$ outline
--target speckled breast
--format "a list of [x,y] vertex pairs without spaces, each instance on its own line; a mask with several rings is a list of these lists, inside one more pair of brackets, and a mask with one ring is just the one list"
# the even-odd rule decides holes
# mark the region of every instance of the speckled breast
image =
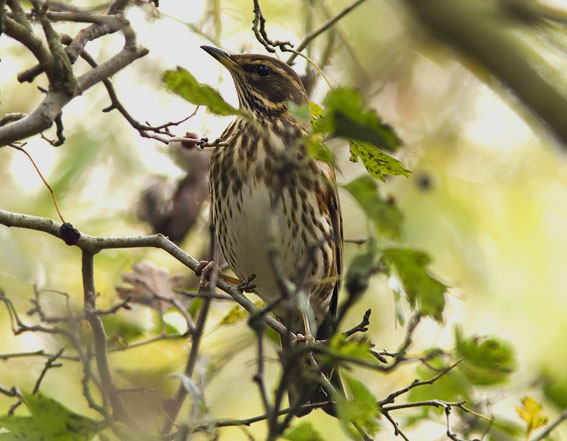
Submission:
[[[218,148],[212,155],[210,167],[210,186],[214,224],[220,247],[231,268],[241,280],[256,273],[257,294],[266,302],[273,301],[281,295],[280,285],[274,271],[274,256],[288,279],[302,286],[314,311],[317,322],[322,321],[327,310],[337,273],[335,234],[328,204],[329,197],[336,197],[333,185],[325,174],[329,166],[306,158],[299,150],[290,154],[287,145],[296,145],[301,133],[299,129],[292,134],[283,134],[280,125],[271,131],[271,137],[242,120],[236,120],[226,129],[221,138],[228,145]],[[276,309],[275,313],[280,317],[284,311]]]

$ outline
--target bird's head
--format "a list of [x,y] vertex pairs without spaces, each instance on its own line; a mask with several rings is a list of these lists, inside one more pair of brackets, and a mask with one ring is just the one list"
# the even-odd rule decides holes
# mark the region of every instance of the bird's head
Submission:
[[308,98],[304,87],[298,75],[285,63],[275,58],[264,55],[254,54],[230,54],[224,50],[209,46],[201,46],[204,50],[220,62],[231,74],[235,83],[241,108],[261,116],[278,116],[287,110],[287,103],[291,101],[298,105],[308,104]]

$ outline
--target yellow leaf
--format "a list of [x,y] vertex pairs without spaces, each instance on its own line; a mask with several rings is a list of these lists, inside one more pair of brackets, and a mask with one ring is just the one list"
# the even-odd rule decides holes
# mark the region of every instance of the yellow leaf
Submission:
[[541,414],[542,408],[540,404],[530,397],[525,397],[522,401],[522,406],[516,407],[516,411],[521,418],[526,422],[526,434],[528,438],[532,431],[540,427],[545,425],[548,421],[548,417]]
[[248,313],[246,310],[239,305],[236,305],[229,311],[227,315],[223,318],[219,324],[219,326],[230,325],[238,322],[243,320],[247,317]]

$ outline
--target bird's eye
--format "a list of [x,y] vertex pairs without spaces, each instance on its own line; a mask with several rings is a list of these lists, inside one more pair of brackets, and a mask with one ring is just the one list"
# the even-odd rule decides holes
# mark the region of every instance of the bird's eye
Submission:
[[255,70],[258,75],[264,77],[268,76],[272,72],[271,68],[265,65],[261,64],[259,65],[257,65]]

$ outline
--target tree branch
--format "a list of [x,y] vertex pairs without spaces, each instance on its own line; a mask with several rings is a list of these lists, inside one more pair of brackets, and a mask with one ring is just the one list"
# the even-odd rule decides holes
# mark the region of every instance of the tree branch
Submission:
[[558,425],[565,421],[567,421],[567,410],[564,410],[558,418],[547,426],[540,434],[531,440],[529,441],[541,441],[545,440]]
[[[353,3],[345,8],[335,16],[329,19],[317,28],[308,33],[300,43],[295,49],[295,51],[300,52],[304,49],[317,37],[324,32],[330,28],[341,19],[350,12],[366,0],[358,0]],[[298,55],[297,53],[293,53],[286,61],[290,66]],[[284,51],[287,49],[283,48],[281,49]]]
[[[39,38],[34,35],[30,27],[25,25],[27,18],[13,8],[13,16],[18,18],[19,22],[3,14],[2,23],[6,33],[28,47],[41,64],[22,73],[17,77],[21,81],[30,81],[45,70],[48,74],[50,88],[42,102],[28,115],[0,126],[0,147],[39,133],[47,129],[60,117],[61,111],[67,103],[97,83],[108,78],[137,59],[147,54],[148,50],[136,44],[136,37],[127,20],[117,14],[127,2],[115,1],[111,7],[114,12],[103,20],[84,29],[78,33],[66,50],[62,48],[59,34],[53,29],[43,8],[36,7],[35,12],[40,19],[49,44],[49,51],[43,44]],[[123,32],[125,39],[124,48],[110,59],[76,79],[73,74],[72,65],[83,49],[87,42],[119,30]],[[61,124],[58,124],[58,139],[62,140]]]

